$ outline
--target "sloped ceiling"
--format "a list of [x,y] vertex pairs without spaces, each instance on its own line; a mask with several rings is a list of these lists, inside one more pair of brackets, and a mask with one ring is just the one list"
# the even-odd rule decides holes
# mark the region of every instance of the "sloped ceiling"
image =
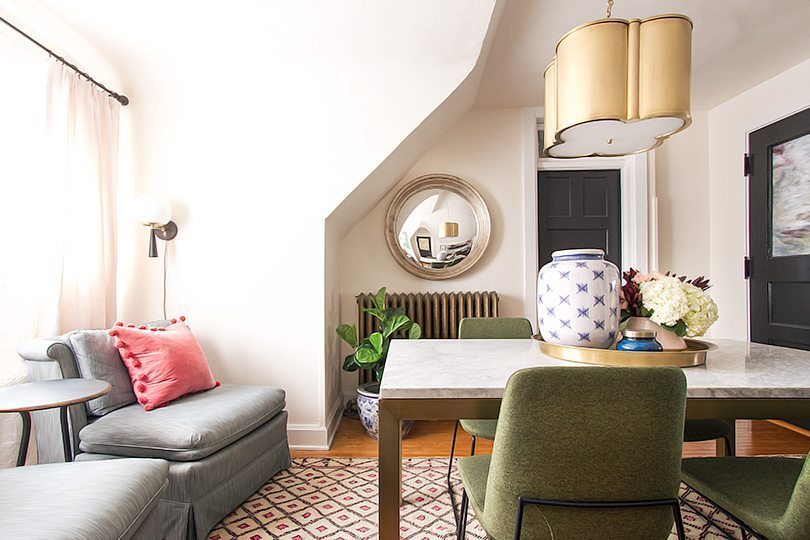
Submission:
[[[622,18],[643,18],[662,13],[682,13],[693,19],[693,109],[707,110],[759,83],[810,57],[810,0],[616,0],[612,16]],[[543,71],[552,59],[557,40],[568,30],[587,21],[604,17],[606,2],[602,0],[510,0],[505,8],[480,87],[476,105],[482,107],[522,107],[543,105]]]

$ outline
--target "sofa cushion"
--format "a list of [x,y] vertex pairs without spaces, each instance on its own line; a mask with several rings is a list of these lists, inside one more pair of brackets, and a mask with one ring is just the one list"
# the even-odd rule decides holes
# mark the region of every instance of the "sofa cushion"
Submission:
[[191,461],[203,458],[219,450],[260,426],[280,412],[285,407],[285,394],[283,390],[268,387],[231,385],[224,384],[207,392],[185,396],[163,407],[146,412],[139,404],[133,404],[110,413],[83,428],[79,434],[81,450],[85,452],[108,454],[131,457],[144,457],[163,458],[175,461]]
[[12,468],[0,470],[0,538],[53,539],[77,539],[98,540],[131,538],[152,512],[157,511],[160,500],[168,485],[168,463],[162,460],[145,460],[128,459],[82,463],[60,463]]
[[78,370],[81,377],[87,379],[98,379],[109,383],[112,388],[110,392],[86,403],[88,414],[96,416],[102,416],[122,407],[136,402],[129,373],[114,345],[115,339],[108,335],[108,330],[79,330],[68,334],[68,340],[75,356]]

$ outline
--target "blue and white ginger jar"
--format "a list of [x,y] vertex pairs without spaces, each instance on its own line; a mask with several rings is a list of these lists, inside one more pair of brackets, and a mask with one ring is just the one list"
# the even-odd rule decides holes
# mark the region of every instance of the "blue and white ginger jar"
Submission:
[[614,264],[604,259],[604,251],[597,249],[572,249],[553,252],[551,262],[542,267],[538,275],[537,295],[538,305],[538,328],[544,340],[556,344],[606,349],[610,347],[618,334],[620,318],[620,272]]

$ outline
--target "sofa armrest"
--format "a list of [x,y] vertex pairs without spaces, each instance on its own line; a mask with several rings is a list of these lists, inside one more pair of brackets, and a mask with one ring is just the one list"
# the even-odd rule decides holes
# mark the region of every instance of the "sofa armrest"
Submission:
[[[29,381],[40,381],[60,379],[80,378],[74,355],[67,342],[66,336],[48,339],[34,339],[21,343],[17,348],[17,352],[26,362]],[[52,463],[64,461],[58,409],[49,409],[32,413],[37,445],[38,463]],[[85,404],[69,406],[69,433],[74,455],[79,452],[79,432],[88,422]]]
[[[17,349],[18,354],[25,360],[32,362],[56,362],[59,368],[61,374],[61,378],[79,378],[76,362],[73,353],[66,343],[57,339],[33,339],[20,344]],[[29,368],[29,377],[33,380],[43,380],[37,377],[39,370],[33,370]]]

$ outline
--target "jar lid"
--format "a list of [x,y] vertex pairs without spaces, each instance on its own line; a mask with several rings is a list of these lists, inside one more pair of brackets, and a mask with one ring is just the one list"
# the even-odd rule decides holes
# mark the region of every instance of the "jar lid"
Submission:
[[578,256],[587,257],[594,257],[603,258],[605,254],[604,250],[600,249],[565,249],[552,252],[552,259],[556,259],[562,257],[574,257]]
[[622,332],[624,337],[633,338],[649,339],[656,337],[656,331],[652,330],[633,330],[627,329]]

